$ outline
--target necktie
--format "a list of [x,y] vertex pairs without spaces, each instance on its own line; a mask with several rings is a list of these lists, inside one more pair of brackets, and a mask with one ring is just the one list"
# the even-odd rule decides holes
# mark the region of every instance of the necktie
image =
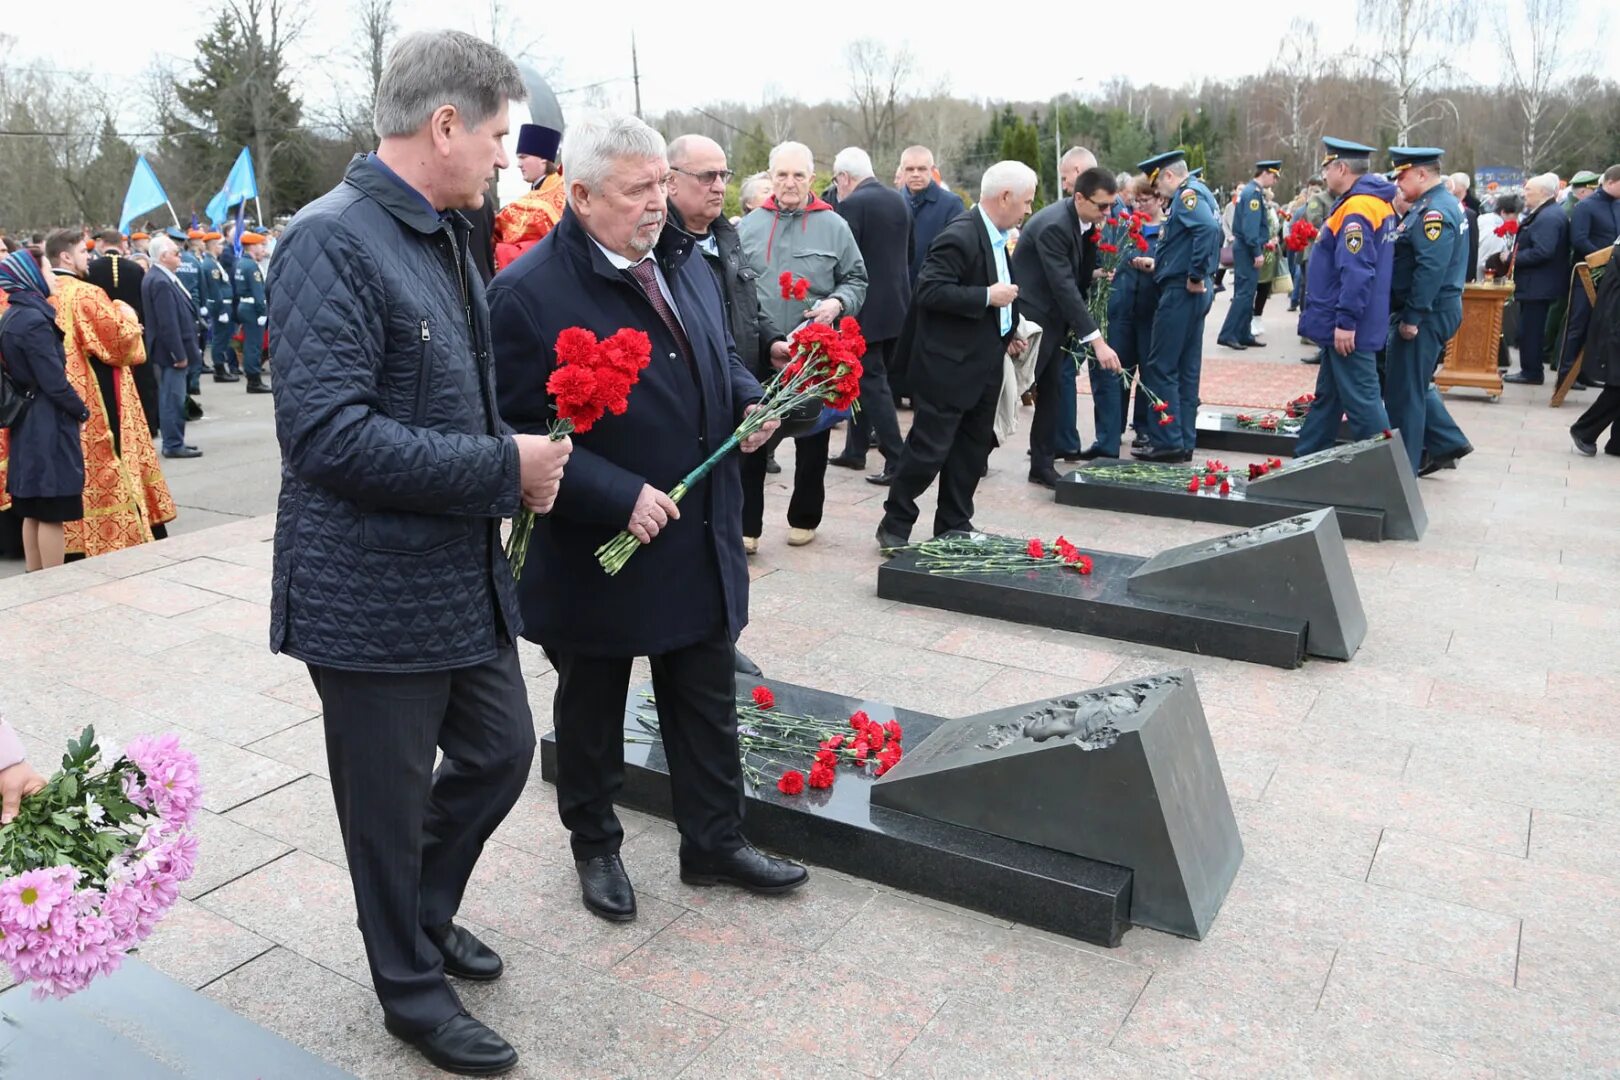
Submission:
[[649,258],[630,267],[630,271],[653,307],[677,343],[694,375],[696,371],[691,346],[680,322],[659,288],[653,261]]

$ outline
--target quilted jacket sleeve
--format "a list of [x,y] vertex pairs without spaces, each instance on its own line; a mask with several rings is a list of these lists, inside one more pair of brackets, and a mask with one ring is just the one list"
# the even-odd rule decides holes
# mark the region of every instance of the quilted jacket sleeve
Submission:
[[382,274],[360,238],[347,235],[340,221],[314,220],[301,230],[290,228],[282,239],[268,305],[276,344],[275,409],[286,465],[296,476],[353,500],[395,510],[463,516],[511,516],[520,508],[517,445],[509,438],[484,434],[450,433],[408,426],[382,412],[379,387],[386,339]]

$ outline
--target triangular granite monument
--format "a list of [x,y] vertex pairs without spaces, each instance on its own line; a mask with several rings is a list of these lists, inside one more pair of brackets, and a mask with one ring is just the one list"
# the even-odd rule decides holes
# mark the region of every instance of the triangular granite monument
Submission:
[[1368,508],[1383,511],[1385,535],[1392,539],[1419,540],[1427,526],[1427,517],[1399,430],[1386,437],[1382,436],[1330,448],[1295,459],[1281,467],[1249,481],[1246,490],[1252,496],[1309,503]]
[[870,803],[1127,868],[1133,872],[1130,922],[1201,940],[1210,927],[1242,861],[1243,847],[1191,672],[1183,670],[945,722],[872,786]]
[[1311,655],[1350,660],[1366,635],[1366,620],[1334,508],[1328,507],[1226,536],[1169,549],[1149,559],[1131,573],[1127,587],[1130,594],[1171,601],[1215,605],[1246,613],[1297,617],[1307,621],[1305,651]]

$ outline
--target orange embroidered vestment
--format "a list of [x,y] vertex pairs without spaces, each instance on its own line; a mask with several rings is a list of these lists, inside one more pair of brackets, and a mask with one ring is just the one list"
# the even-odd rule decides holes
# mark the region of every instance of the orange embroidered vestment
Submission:
[[497,215],[494,230],[497,269],[503,269],[530,247],[539,242],[559,221],[566,205],[566,190],[561,173],[554,173],[543,180],[538,186],[506,206]]

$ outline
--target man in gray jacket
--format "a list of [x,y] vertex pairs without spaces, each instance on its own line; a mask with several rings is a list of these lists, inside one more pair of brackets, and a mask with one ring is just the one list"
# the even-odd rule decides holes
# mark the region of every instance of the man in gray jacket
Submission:
[[[772,149],[768,163],[773,195],[740,222],[738,229],[744,255],[755,273],[760,305],[777,333],[788,336],[808,319],[828,323],[859,314],[867,292],[867,269],[849,226],[828,203],[812,194],[814,167],[811,151],[803,143],[785,142]],[[788,510],[789,544],[798,547],[812,542],[822,517],[830,428],[797,439],[793,493]],[[754,494],[752,477],[745,478],[744,543],[750,553],[756,551],[763,528],[763,473],[758,476],[759,495]],[[780,281],[784,272],[808,282],[808,294],[803,300],[784,296]],[[773,365],[780,367],[786,359],[772,359]]]

